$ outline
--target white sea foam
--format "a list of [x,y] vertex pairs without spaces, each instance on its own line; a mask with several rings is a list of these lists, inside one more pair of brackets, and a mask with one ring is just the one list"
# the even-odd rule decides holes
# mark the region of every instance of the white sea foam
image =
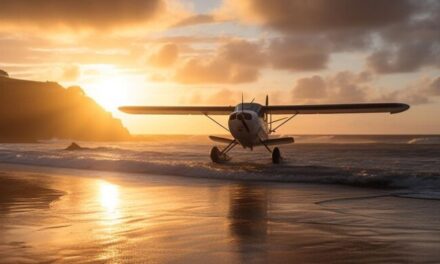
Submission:
[[403,188],[440,188],[440,146],[421,144],[362,144],[358,145],[348,144],[300,144],[285,146],[281,148],[286,159],[282,165],[272,165],[269,153],[262,148],[251,152],[238,147],[231,152],[232,161],[226,164],[212,164],[208,156],[211,144],[207,142],[156,142],[107,144],[99,143],[79,143],[89,149],[78,151],[63,151],[68,142],[51,141],[40,144],[0,144],[0,162],[55,167],[140,173],[233,180],[254,181],[301,182],[328,184],[341,184],[368,187]]
[[419,138],[414,138],[408,141],[408,144],[440,144],[440,137],[417,137]]

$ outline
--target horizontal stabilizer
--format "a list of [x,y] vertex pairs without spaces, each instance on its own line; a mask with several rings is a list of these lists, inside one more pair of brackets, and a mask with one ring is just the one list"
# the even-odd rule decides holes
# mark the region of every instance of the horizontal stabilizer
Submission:
[[294,138],[292,137],[285,137],[281,138],[276,138],[264,140],[263,143],[268,146],[275,145],[281,145],[294,143]]
[[226,138],[214,136],[209,136],[209,137],[212,141],[221,143],[228,144],[232,143],[234,140]]

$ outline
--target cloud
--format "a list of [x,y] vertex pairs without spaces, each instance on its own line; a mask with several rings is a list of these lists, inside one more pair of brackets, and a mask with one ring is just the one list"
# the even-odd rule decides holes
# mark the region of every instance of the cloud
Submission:
[[271,42],[269,49],[269,56],[272,66],[277,69],[284,69],[296,71],[303,71],[320,70],[325,68],[329,59],[329,51],[326,45],[309,38],[284,38],[280,39],[276,39]]
[[202,24],[206,24],[213,23],[217,22],[217,21],[213,15],[205,14],[198,14],[183,19],[175,24],[173,27],[181,27],[192,26]]
[[158,50],[149,57],[149,63],[157,67],[168,67],[172,66],[177,59],[179,55],[179,49],[177,45],[172,43],[167,43],[158,48]]
[[311,77],[300,78],[296,82],[292,90],[293,99],[305,103],[350,103],[373,102],[402,102],[412,104],[424,104],[432,102],[440,97],[440,77],[433,78],[431,77],[425,77],[415,81],[400,89],[392,91],[378,87],[374,82],[376,76],[370,72],[364,71],[359,73],[355,73],[350,71],[342,71],[332,75],[324,76],[315,75]]
[[189,84],[216,83],[220,84],[231,83],[243,83],[257,81],[259,74],[258,69],[253,67],[245,66],[238,64],[234,64],[222,58],[217,57],[207,61],[203,59],[191,59],[185,63],[183,67],[177,69],[175,80],[182,83]]
[[306,103],[321,103],[364,102],[369,100],[369,95],[372,89],[369,84],[371,77],[368,72],[355,73],[348,71],[343,71],[326,77],[322,77],[318,75],[302,78],[297,81],[292,91],[292,94],[295,101],[299,99]]
[[221,46],[213,56],[209,57],[203,56],[199,56],[187,59],[183,64],[176,69],[176,73],[174,79],[178,82],[188,84],[217,83],[227,83],[234,84],[252,82],[257,80],[259,76],[259,70],[265,63],[265,56],[258,44],[242,40],[233,40]]
[[310,99],[323,98],[327,97],[327,90],[326,83],[323,79],[323,78],[317,75],[315,75],[315,76],[307,78],[302,78],[298,80],[295,87],[294,88],[293,93],[293,97],[296,99]]
[[[277,1],[255,0],[242,0],[238,1],[228,0],[219,13],[226,17],[238,19],[243,22],[261,26],[274,31],[281,35],[272,45],[272,50],[274,58],[273,66],[279,69],[302,70],[302,68],[313,70],[323,69],[328,63],[330,55],[334,53],[358,51],[369,54],[366,58],[366,65],[368,69],[380,74],[413,72],[426,67],[433,67],[440,68],[440,40],[439,36],[440,14],[440,1],[382,0],[281,0]],[[301,67],[302,62],[307,66]]]
[[276,1],[258,0],[243,0],[239,1],[231,0],[226,2],[226,4],[223,9],[223,13],[231,12],[238,16],[245,21],[252,22],[256,22],[263,25],[284,32],[315,32],[341,30],[355,28],[371,29],[404,21],[413,12],[414,8],[411,1],[407,0],[371,0],[367,1],[363,0],[280,0]]
[[427,90],[431,95],[436,96],[440,96],[440,76],[439,76],[430,83]]
[[236,40],[232,40],[220,47],[219,52],[219,56],[224,58],[235,64],[241,64],[251,66],[259,66],[264,65],[266,60],[266,56],[262,50],[262,47],[258,43],[250,42],[246,40],[238,39],[234,39]]
[[39,72],[36,77],[38,79],[44,80],[45,79],[58,82],[74,82],[78,80],[80,78],[81,74],[81,70],[79,66],[75,64],[67,64],[63,65],[55,65],[51,67]]
[[416,82],[411,83],[402,91],[396,91],[383,95],[381,99],[387,100],[402,101],[413,104],[424,104],[433,102],[440,97],[440,76],[435,78],[429,77],[425,77],[415,81]]
[[285,95],[285,91],[279,90],[271,90],[270,92],[256,91],[258,90],[243,91],[235,89],[221,88],[212,88],[214,89],[204,90],[203,92],[199,89],[194,89],[190,92],[186,93],[181,99],[181,104],[194,105],[229,105],[234,106],[241,102],[242,93],[243,93],[244,101],[249,102],[253,100],[258,103],[263,104],[265,103],[265,98],[268,93],[271,104],[287,104],[292,102]]
[[79,78],[81,74],[80,67],[77,65],[66,65],[66,66],[62,68],[61,80],[71,82],[75,81]]
[[18,28],[22,30],[26,27],[49,29],[57,28],[82,29],[104,30],[112,28],[118,28],[155,23],[166,18],[170,20],[182,19],[177,14],[184,14],[183,9],[178,6],[169,0],[93,0],[89,1],[79,0],[66,0],[62,1],[52,0],[26,1],[27,0],[15,0],[13,1],[2,1],[0,7],[0,26],[7,27]]
[[395,25],[382,31],[381,35],[384,43],[367,57],[367,67],[378,73],[393,73],[412,72],[428,66],[440,68],[440,2],[437,6],[433,6],[431,11],[427,12],[420,18],[411,20],[405,23]]

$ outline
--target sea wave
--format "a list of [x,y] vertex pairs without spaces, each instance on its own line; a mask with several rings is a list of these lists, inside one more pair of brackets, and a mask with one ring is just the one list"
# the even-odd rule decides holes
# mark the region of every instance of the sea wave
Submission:
[[[317,162],[309,164],[304,164],[288,160],[280,165],[272,165],[269,159],[258,159],[252,162],[240,160],[223,164],[213,164],[204,154],[202,159],[200,154],[191,154],[191,152],[184,152],[161,150],[134,150],[122,147],[98,147],[80,151],[65,151],[57,149],[41,150],[18,150],[4,149],[0,151],[0,162],[30,165],[92,170],[167,175],[228,180],[288,182],[330,184],[338,184],[363,187],[388,188],[429,188],[440,189],[440,171],[432,170],[428,171],[391,169],[387,167],[382,168],[362,167],[362,163],[349,166],[340,164],[330,165]],[[260,153],[256,153],[255,157],[259,157]],[[318,161],[321,157],[314,158]]]
[[414,138],[408,141],[408,144],[440,144],[440,137],[417,137],[419,138]]

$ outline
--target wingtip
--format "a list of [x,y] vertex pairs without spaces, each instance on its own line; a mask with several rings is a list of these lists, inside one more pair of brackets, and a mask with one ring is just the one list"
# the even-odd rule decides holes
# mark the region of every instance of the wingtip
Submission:
[[399,107],[399,109],[395,111],[391,112],[391,114],[394,114],[401,113],[408,110],[410,107],[410,105],[402,103],[397,103],[397,104]]
[[129,113],[129,107],[127,106],[119,106],[117,109],[120,111],[125,113]]

